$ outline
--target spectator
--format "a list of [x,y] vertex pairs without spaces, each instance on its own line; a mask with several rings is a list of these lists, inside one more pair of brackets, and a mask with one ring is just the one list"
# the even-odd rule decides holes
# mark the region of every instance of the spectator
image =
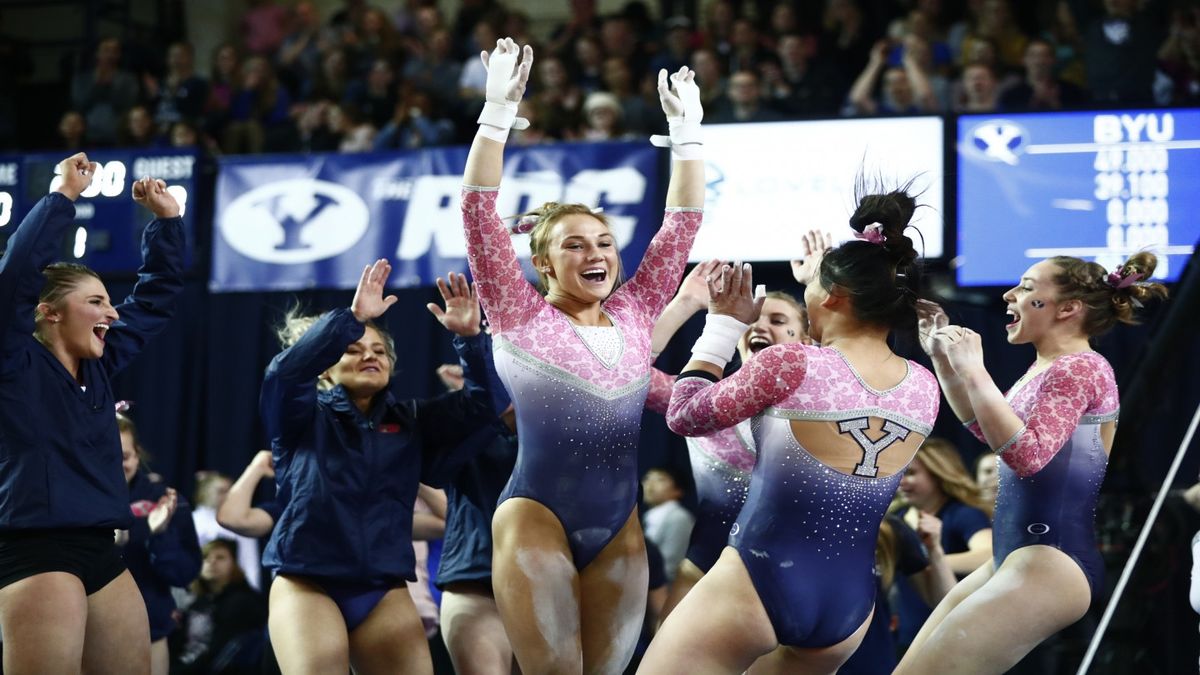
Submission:
[[314,3],[308,0],[302,0],[293,7],[289,17],[289,28],[282,42],[276,57],[278,75],[293,93],[299,93],[308,73],[317,73],[322,61],[322,51],[336,45],[336,38],[323,30],[319,13]]
[[[572,45],[584,37],[598,34],[601,30],[602,22],[596,12],[596,0],[570,0],[570,8],[567,22],[557,27],[552,34],[548,43],[543,51],[548,54],[564,54],[569,52]],[[494,38],[490,44],[494,46]],[[489,46],[484,46],[480,49],[485,49]]]
[[169,47],[167,53],[167,73],[162,82],[150,77],[145,78],[147,89],[146,96],[154,111],[154,120],[160,132],[166,132],[175,123],[185,119],[198,121],[204,112],[209,98],[209,86],[207,80],[197,75],[194,70],[194,53],[192,45],[186,42],[176,42]]
[[766,78],[770,86],[769,93],[776,108],[791,117],[819,115],[836,113],[838,104],[843,94],[839,89],[839,84],[834,73],[820,64],[811,62],[808,58],[802,38],[795,34],[784,34],[778,39],[779,69],[779,78],[776,82]]
[[867,30],[863,11],[858,0],[828,0],[823,18],[820,52],[825,61],[836,65],[840,70],[840,76],[843,81],[850,82],[867,67],[872,51],[872,37]]
[[95,54],[95,65],[90,71],[77,73],[72,81],[71,104],[85,116],[89,140],[92,144],[111,145],[117,141],[120,117],[138,101],[139,89],[135,76],[120,68],[121,56],[121,42],[115,38],[105,38],[98,44]]
[[1176,105],[1196,105],[1200,100],[1200,17],[1200,9],[1195,7],[1174,9],[1168,37],[1158,52],[1159,67],[1169,80],[1170,85],[1164,100],[1158,102]]
[[423,54],[409,62],[404,69],[404,80],[416,87],[424,90],[431,94],[439,106],[451,106],[457,102],[457,84],[460,76],[461,64],[452,58],[453,47],[449,31],[441,28],[428,35]]
[[631,72],[638,75],[646,73],[648,61],[643,52],[639,48],[639,40],[629,19],[621,15],[613,15],[604,19],[600,34],[601,46],[606,57],[606,61],[613,59],[618,59],[624,62]]
[[673,17],[666,20],[664,27],[666,31],[663,48],[651,61],[648,71],[654,77],[660,70],[665,69],[670,73],[677,72],[682,66],[691,66],[688,59],[692,42],[691,23],[686,17]]
[[703,29],[702,40],[705,47],[711,50],[723,64],[727,64],[728,59],[733,49],[732,36],[732,30],[734,22],[739,16],[735,5],[731,0],[716,0],[707,6],[707,14]]
[[[889,43],[881,40],[872,51],[870,61],[849,91],[850,114],[915,114],[933,112],[937,108],[927,79],[910,54],[905,60],[905,66],[885,68],[886,55],[889,50]],[[872,94],[882,70],[883,75],[880,95],[877,100]]]
[[964,99],[957,111],[965,113],[978,113],[993,112],[997,110],[997,86],[996,77],[991,68],[983,64],[972,64],[963,70],[962,79]]
[[354,106],[359,112],[364,120],[370,122],[375,128],[381,128],[391,119],[397,102],[394,73],[390,62],[385,59],[376,59],[370,70],[364,78],[350,82],[346,90],[344,100],[346,104]]
[[203,563],[200,574],[191,587],[194,600],[182,613],[181,628],[176,634],[173,652],[175,656],[172,672],[182,675],[207,675],[213,673],[229,675],[250,675],[258,672],[258,658],[265,645],[266,606],[263,598],[248,586],[243,572],[236,562],[236,544],[224,539],[214,539],[203,546]]
[[1024,60],[1025,76],[1023,81],[1007,90],[1000,98],[999,108],[1006,111],[1035,111],[1058,110],[1082,105],[1086,99],[1086,94],[1077,87],[1056,77],[1055,72],[1056,68],[1054,47],[1048,42],[1041,39],[1032,39],[1027,46]]
[[1082,27],[1087,84],[1094,102],[1108,104],[1144,105],[1153,103],[1152,89],[1157,65],[1157,51],[1167,35],[1164,30],[1165,22],[1161,14],[1161,0],[1141,4],[1135,0],[1103,0],[1103,14],[1095,13],[1086,0],[1073,0],[1070,5],[1075,23]]
[[249,7],[242,12],[240,27],[243,48],[247,54],[261,56],[272,56],[276,53],[283,41],[288,20],[288,11],[283,7],[276,4],[274,0],[248,0]]
[[69,110],[61,116],[57,129],[60,141],[59,147],[66,150],[79,150],[85,148],[88,144],[86,136],[86,120],[81,112],[74,110]]
[[[1029,39],[1017,25],[1012,15],[1012,10],[1008,0],[983,0],[976,25],[964,38],[961,50],[964,55],[970,52],[972,42],[979,40],[988,41],[995,47],[1000,69],[1015,70],[1021,66]],[[962,62],[964,66],[970,64],[965,58]]]
[[494,46],[497,36],[493,23],[485,18],[476,23],[473,32],[473,43],[479,47],[470,51],[462,63],[458,85],[459,89],[459,98],[473,108],[482,106],[484,100],[486,84],[486,69],[480,57],[480,52]]
[[165,141],[159,135],[148,108],[144,105],[139,104],[130,108],[122,117],[122,121],[118,136],[120,147],[141,148],[147,148],[165,145]]
[[994,504],[998,489],[999,477],[996,453],[990,451],[982,453],[976,458],[975,467],[975,479],[980,491],[981,497],[985,503]]
[[627,140],[633,136],[624,130],[623,121],[623,110],[617,97],[607,92],[594,92],[588,95],[583,105],[584,116],[586,121],[581,136],[583,140],[592,141]]
[[217,521],[217,514],[226,499],[232,483],[230,478],[214,471],[206,471],[197,473],[197,484],[194,496],[196,506],[192,514],[195,527],[201,546],[216,539],[226,539],[235,543],[238,563],[251,587],[261,591],[261,561],[259,543],[256,538],[241,536],[221,526]]
[[662,555],[665,575],[668,581],[674,579],[677,570],[686,553],[695,517],[679,503],[685,493],[670,470],[660,467],[651,469],[642,477],[643,499],[648,508],[642,515],[646,538],[653,542]]
[[407,87],[404,98],[395,105],[392,118],[385,124],[374,138],[373,147],[376,151],[388,150],[413,149],[448,144],[454,140],[454,126],[451,120],[434,115],[434,102],[427,93],[418,89]]
[[343,100],[350,80],[349,71],[349,61],[345,50],[337,47],[326,52],[323,56],[320,69],[314,73],[310,73],[308,78],[302,88],[302,98],[307,101],[312,101],[324,99],[335,101]]
[[535,64],[536,72],[536,87],[531,102],[536,109],[540,125],[547,136],[562,140],[571,140],[577,137],[580,129],[584,124],[584,92],[571,80],[564,64],[558,57],[551,55],[541,59]]
[[691,67],[696,73],[695,81],[700,89],[702,103],[707,110],[724,98],[727,87],[727,81],[723,74],[720,61],[716,54],[710,49],[701,49],[694,52],[691,57]]
[[214,132],[219,131],[227,123],[229,110],[236,92],[240,89],[242,65],[240,54],[236,46],[231,43],[223,43],[214,50],[210,71],[210,92],[206,112],[210,130]]
[[331,130],[328,124],[329,111],[334,105],[331,101],[323,99],[308,104],[298,111],[296,122],[298,137],[297,151],[306,152],[331,152],[337,150],[341,138]]
[[742,71],[755,71],[760,63],[766,58],[768,53],[761,45],[758,30],[750,20],[743,18],[738,18],[734,23],[731,34],[731,50],[728,56],[728,70],[732,75]]
[[637,135],[645,134],[656,128],[657,118],[652,117],[652,112],[637,90],[637,82],[628,62],[619,57],[610,56],[604,60],[604,88],[615,96],[620,102],[623,113],[624,126],[630,132]]
[[746,122],[765,122],[782,120],[784,118],[778,112],[764,104],[758,76],[754,71],[741,71],[732,74],[729,81],[729,89],[725,101],[718,101],[710,118],[713,123]]
[[328,110],[327,124],[334,135],[340,138],[338,151],[344,153],[366,152],[372,150],[376,129],[370,122],[363,118],[361,112],[351,104],[332,105]]
[[290,100],[286,90],[279,82],[265,58],[256,56],[247,60],[243,66],[241,87],[234,96],[230,110],[230,122],[225,130],[222,148],[227,154],[256,153],[289,149],[294,143],[294,135],[289,116]]
[[574,53],[576,75],[575,80],[579,87],[586,93],[603,89],[603,67],[604,55],[600,48],[598,41],[591,37],[580,38],[575,44]]
[[356,30],[346,34],[345,43],[350,51],[351,71],[356,76],[366,72],[372,64],[382,59],[391,63],[398,61],[402,53],[402,45],[401,38],[390,18],[382,10],[372,7],[367,7],[361,16],[361,20],[356,24]]

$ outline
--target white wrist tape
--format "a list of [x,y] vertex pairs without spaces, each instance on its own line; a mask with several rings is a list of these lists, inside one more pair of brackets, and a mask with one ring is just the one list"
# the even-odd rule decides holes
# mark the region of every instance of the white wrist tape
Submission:
[[485,102],[484,106],[477,121],[480,125],[478,133],[484,137],[502,143],[507,141],[510,129],[522,130],[529,127],[528,119],[517,117],[518,104],[511,102],[501,103]]
[[711,313],[706,316],[705,328],[692,349],[692,358],[714,364],[723,369],[733,355],[741,338],[750,326],[731,316]]
[[673,160],[699,160],[703,158],[703,136],[700,124],[696,122],[691,122],[680,116],[675,117],[668,117],[669,136],[657,135],[651,136],[651,144],[660,147],[671,147]]

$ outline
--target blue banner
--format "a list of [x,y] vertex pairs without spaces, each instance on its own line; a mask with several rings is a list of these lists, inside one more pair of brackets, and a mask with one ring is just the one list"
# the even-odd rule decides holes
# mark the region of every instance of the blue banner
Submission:
[[[452,147],[397,153],[311,155],[300,157],[225,158],[220,163],[216,192],[211,290],[220,292],[355,288],[366,263],[384,257],[394,264],[389,287],[431,285],[437,276],[467,270],[459,197],[468,148]],[[663,216],[658,179],[660,151],[644,143],[593,143],[514,149],[507,152],[498,206],[501,217],[513,216],[550,201],[578,202],[603,208],[621,248],[625,269],[635,269]],[[528,259],[528,235],[513,236],[514,247],[522,258]]]

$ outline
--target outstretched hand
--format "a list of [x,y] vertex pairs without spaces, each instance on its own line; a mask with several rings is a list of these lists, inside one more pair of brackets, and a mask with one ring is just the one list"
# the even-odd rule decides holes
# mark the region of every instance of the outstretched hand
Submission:
[[365,322],[382,316],[398,299],[394,294],[384,297],[383,293],[391,270],[391,264],[385,259],[379,259],[373,264],[365,267],[351,305],[351,310],[355,318],[360,322]]
[[533,51],[531,46],[518,47],[515,41],[510,38],[497,40],[496,47],[490,54],[486,51],[481,52],[481,58],[487,71],[486,92],[486,100],[495,103],[519,103],[522,99],[528,80],[533,60]]
[[791,267],[794,279],[802,285],[807,285],[815,281],[823,258],[827,251],[832,248],[832,236],[820,230],[813,229],[804,234],[802,241],[802,257],[791,261]]
[[708,275],[706,279],[710,297],[708,313],[728,315],[746,324],[754,323],[758,319],[765,297],[756,297],[752,276],[752,269],[749,263],[734,263],[730,265],[724,265],[718,273]]
[[160,179],[153,179],[148,176],[134,182],[132,188],[132,195],[135,202],[151,211],[159,219],[179,217],[181,210],[174,196],[168,191],[166,183]]
[[151,534],[160,534],[165,531],[171,520],[177,508],[178,500],[176,491],[172,488],[168,488],[155,506],[150,512],[147,519],[147,523]]
[[677,300],[686,304],[696,312],[707,307],[710,299],[707,277],[718,273],[722,265],[721,260],[711,260],[698,263],[685,278],[675,296]]
[[83,191],[89,187],[99,167],[97,163],[89,161],[85,153],[80,152],[63,160],[58,165],[58,172],[61,176],[61,183],[53,190],[65,196],[72,201],[77,200]]
[[465,275],[451,272],[447,275],[448,281],[438,278],[436,284],[445,305],[444,310],[435,303],[429,303],[425,306],[445,328],[462,337],[471,337],[479,334],[482,313],[474,285],[468,282]]
[[958,375],[964,376],[968,373],[984,369],[984,363],[981,337],[975,331],[959,326],[949,325],[936,330],[933,338],[939,343],[937,348],[943,350],[950,365]]
[[688,122],[701,123],[703,116],[703,111],[699,87],[694,80],[696,73],[684,65],[676,73],[668,75],[667,69],[661,69],[658,76],[657,87],[662,108],[668,118],[685,118]]

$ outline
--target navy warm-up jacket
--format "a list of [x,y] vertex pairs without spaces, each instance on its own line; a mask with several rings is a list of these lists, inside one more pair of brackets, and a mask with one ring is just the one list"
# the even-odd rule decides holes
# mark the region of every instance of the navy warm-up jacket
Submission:
[[184,234],[180,218],[155,220],[146,227],[142,242],[143,263],[132,294],[116,307],[121,319],[107,333],[103,358],[81,361],[79,383],[34,336],[34,312],[44,283],[43,267],[56,260],[76,214],[72,201],[54,192],[38,202],[9,239],[0,266],[0,531],[87,527],[129,529],[132,520],[122,464],[122,453],[109,378],[129,364],[150,338],[166,326],[182,288]]
[[318,392],[317,377],[340,359],[347,347],[362,337],[366,328],[345,308],[326,313],[292,346],[274,358],[265,373],[260,406],[275,462],[278,503],[285,505],[264,553],[263,565],[280,573],[389,585],[415,579],[412,540],[413,507],[419,482],[441,487],[479,446],[471,440],[479,434],[493,435],[498,422],[489,392],[470,379],[470,372],[484,373],[478,340],[456,340],[456,348],[466,364],[467,386],[462,390],[423,400],[401,400],[388,389],[376,396],[369,414],[362,414],[341,386]]
[[[123,551],[123,557],[144,599],[149,620],[152,642],[167,636],[176,628],[172,613],[177,608],[170,587],[186,587],[199,575],[202,563],[202,556],[189,503],[179,495],[176,510],[165,530],[158,534],[150,534],[147,516],[135,518]],[[166,493],[166,483],[152,481],[144,471],[139,471],[129,485],[130,503],[142,501],[156,503]]]

